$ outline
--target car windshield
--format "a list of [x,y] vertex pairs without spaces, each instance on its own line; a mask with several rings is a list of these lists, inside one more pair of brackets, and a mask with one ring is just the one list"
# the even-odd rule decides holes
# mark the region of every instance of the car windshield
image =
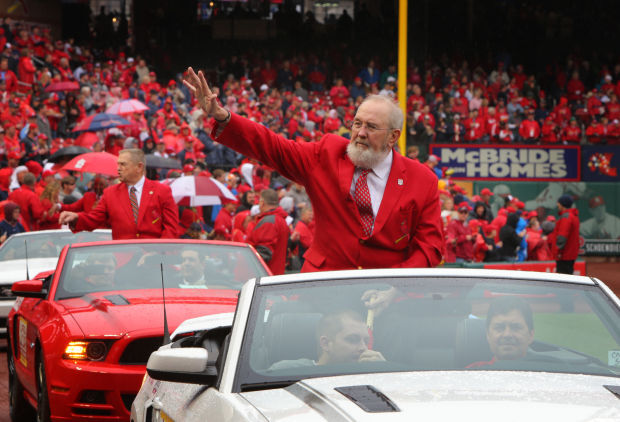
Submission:
[[112,240],[111,231],[108,230],[104,231],[84,232],[74,233],[67,231],[43,231],[21,236],[10,236],[0,249],[0,261],[17,260],[26,258],[26,250],[27,248],[28,258],[58,258],[63,247],[68,244],[77,243]]
[[71,248],[66,257],[55,296],[57,300],[82,296],[89,293],[113,290],[117,291],[141,289],[160,289],[162,284],[162,269],[165,288],[200,289],[230,289],[239,290],[244,282],[253,277],[268,275],[266,271],[250,248],[241,246],[233,246],[201,243],[134,244],[114,244]]
[[[481,278],[428,277],[321,281],[258,286],[250,310],[250,318],[243,343],[236,387],[245,390],[296,381],[303,378],[344,374],[422,370],[505,370],[580,373],[616,376],[620,373],[620,314],[616,305],[597,286],[555,282]],[[383,296],[391,298],[387,306],[369,312],[365,303]]]

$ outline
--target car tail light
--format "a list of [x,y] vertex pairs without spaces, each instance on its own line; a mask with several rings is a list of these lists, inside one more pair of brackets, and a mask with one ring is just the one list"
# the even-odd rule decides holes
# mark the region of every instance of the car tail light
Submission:
[[62,358],[73,360],[84,360],[99,361],[104,359],[107,352],[107,348],[105,343],[100,341],[70,341],[66,347]]

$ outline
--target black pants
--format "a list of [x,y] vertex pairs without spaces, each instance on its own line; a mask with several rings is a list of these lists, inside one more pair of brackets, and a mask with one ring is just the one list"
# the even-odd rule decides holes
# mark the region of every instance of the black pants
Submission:
[[570,274],[572,275],[574,271],[574,260],[559,260],[557,261],[556,262],[556,273]]

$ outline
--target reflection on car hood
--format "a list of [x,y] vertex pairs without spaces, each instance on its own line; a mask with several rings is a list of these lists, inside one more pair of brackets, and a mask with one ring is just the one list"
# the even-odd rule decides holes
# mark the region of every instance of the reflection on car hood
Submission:
[[[603,387],[603,385],[620,385],[620,379],[595,376],[526,372],[528,373],[491,371],[447,372],[410,372],[307,379],[286,388],[242,393],[245,398],[270,421],[290,420],[291,415],[295,415],[295,421],[413,421],[444,421],[451,420],[485,422],[495,422],[499,420],[522,421],[605,421],[620,420],[620,399]],[[395,404],[400,411],[373,413],[367,412],[334,388],[338,387],[371,385]]]
[[[58,302],[70,313],[81,328],[85,335],[96,333],[96,337],[109,336],[121,336],[131,332],[144,332],[163,333],[163,303],[161,289],[113,291],[93,293],[77,298],[65,299]],[[185,289],[167,289],[165,300],[169,329],[173,330],[185,319],[208,314],[234,311],[236,305],[238,292],[233,290]]]
[[[26,259],[19,259],[15,260],[9,260],[0,262],[0,284],[11,284],[16,281],[25,280],[27,275],[26,272]],[[30,278],[32,278],[42,271],[55,270],[58,261],[58,257],[50,257],[48,258],[32,258],[28,259],[28,274]]]

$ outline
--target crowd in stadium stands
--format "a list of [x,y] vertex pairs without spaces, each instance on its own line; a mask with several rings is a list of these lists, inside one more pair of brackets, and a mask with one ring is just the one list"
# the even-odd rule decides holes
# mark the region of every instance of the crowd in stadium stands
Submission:
[[[180,236],[246,240],[256,213],[257,193],[269,187],[278,191],[296,249],[306,249],[312,237],[312,217],[304,188],[274,174],[269,168],[248,160],[210,138],[213,121],[205,118],[182,81],[182,73],[172,80],[162,81],[141,56],[106,50],[103,56],[94,57],[92,50],[69,41],[53,40],[48,28],[5,19],[0,29],[0,200],[10,200],[25,189],[35,192],[28,211],[21,207],[21,220],[5,215],[11,229],[0,228],[3,238],[20,229],[57,228],[58,213],[87,192],[93,192],[92,208],[106,181],[102,175],[92,179],[61,169],[61,162],[48,162],[49,157],[63,147],[75,145],[116,154],[123,148],[137,147],[154,156],[177,159],[182,170],[149,169],[150,178],[170,178],[184,175],[210,175],[228,185],[240,198],[236,204],[200,208],[180,207]],[[566,67],[547,70],[544,87],[518,64],[508,66],[499,61],[490,68],[470,68],[467,61],[455,64],[444,61],[410,65],[407,71],[407,141],[413,159],[419,154],[432,167],[439,167],[435,156],[426,158],[426,148],[429,143],[564,144],[620,144],[620,65],[593,73],[586,63],[568,59]],[[230,110],[254,120],[297,142],[313,142],[329,131],[346,137],[357,106],[365,95],[374,93],[396,97],[397,70],[394,63],[378,63],[371,58],[360,67],[350,57],[332,61],[329,56],[295,54],[272,62],[249,52],[222,58],[214,69],[208,69],[209,80],[215,82],[220,101]],[[464,198],[462,193],[445,190],[442,198],[446,228],[446,260],[489,260],[525,258],[540,259],[551,257],[543,244],[549,231],[533,214],[519,213],[519,203],[506,203],[506,210],[492,217],[484,198]],[[123,99],[136,99],[147,105],[147,111],[125,115],[132,124],[95,132],[75,132],[76,125]],[[527,243],[508,246],[501,233],[527,239]],[[468,213],[460,213],[466,203]]]

